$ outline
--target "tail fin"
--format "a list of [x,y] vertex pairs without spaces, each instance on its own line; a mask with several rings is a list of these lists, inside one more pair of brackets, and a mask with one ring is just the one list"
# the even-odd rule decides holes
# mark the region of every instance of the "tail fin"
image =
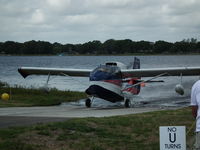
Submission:
[[140,59],[136,57],[134,57],[133,69],[140,69]]

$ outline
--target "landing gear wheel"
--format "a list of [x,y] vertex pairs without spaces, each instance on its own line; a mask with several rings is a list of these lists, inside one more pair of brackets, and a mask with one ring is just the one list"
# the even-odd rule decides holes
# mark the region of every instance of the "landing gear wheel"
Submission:
[[130,100],[128,99],[126,99],[125,102],[125,106],[126,108],[130,108],[131,104]]
[[85,103],[86,107],[90,108],[91,106],[91,100],[89,98],[85,100]]

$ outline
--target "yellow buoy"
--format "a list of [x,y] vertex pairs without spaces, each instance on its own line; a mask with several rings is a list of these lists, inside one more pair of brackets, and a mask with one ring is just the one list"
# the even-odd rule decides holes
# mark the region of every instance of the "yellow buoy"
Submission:
[[5,93],[4,92],[1,96],[1,99],[4,100],[9,100],[9,94]]

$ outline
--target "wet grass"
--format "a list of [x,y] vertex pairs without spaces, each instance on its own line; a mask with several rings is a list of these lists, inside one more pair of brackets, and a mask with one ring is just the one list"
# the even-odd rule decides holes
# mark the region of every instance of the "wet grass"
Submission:
[[14,150],[21,149],[19,150],[39,149],[44,150],[42,149],[55,150],[53,149],[63,150],[67,149],[74,150],[106,150],[104,149],[113,150],[159,150],[159,126],[186,126],[186,130],[190,131],[187,135],[188,146],[192,146],[190,140],[193,135],[194,127],[190,130],[192,123],[193,125],[194,120],[191,115],[191,111],[190,108],[183,108],[185,109],[166,111],[162,111],[147,113],[133,115],[99,118],[72,119],[65,122],[46,124],[37,125],[29,127],[19,128],[21,127],[16,128],[0,129],[0,149],[10,149]]
[[85,93],[81,92],[65,91],[60,91],[56,89],[52,89],[48,92],[38,89],[27,89],[20,87],[10,87],[5,83],[0,82],[0,95],[4,93],[8,93],[10,95],[10,99],[6,101],[0,99],[0,107],[5,107],[24,106],[43,106],[58,105],[63,102],[75,101],[87,97]]

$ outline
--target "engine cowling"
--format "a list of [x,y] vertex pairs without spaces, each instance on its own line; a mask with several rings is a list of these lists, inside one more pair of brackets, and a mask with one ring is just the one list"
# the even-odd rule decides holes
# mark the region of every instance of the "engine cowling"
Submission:
[[177,93],[181,95],[184,95],[184,88],[181,84],[177,84],[175,87],[176,94]]

